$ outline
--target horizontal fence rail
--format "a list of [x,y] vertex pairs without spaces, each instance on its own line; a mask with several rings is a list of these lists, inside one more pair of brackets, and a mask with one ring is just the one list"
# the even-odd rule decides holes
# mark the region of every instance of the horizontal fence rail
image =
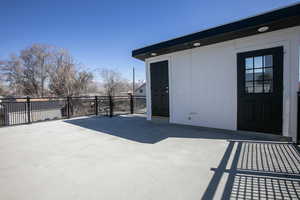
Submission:
[[110,117],[118,115],[131,114],[137,113],[138,114],[146,114],[146,96],[136,96],[130,95],[128,96],[98,96],[60,97],[51,97],[33,98],[29,97],[23,98],[0,98],[0,126],[7,126],[23,124],[29,124],[33,122],[61,119],[66,119],[74,117],[94,115],[98,116],[108,116]]

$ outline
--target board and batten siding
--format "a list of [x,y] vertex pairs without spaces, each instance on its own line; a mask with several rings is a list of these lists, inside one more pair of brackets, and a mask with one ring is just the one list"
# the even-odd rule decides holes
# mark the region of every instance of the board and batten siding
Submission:
[[151,121],[151,93],[150,70],[150,63],[165,60],[169,60],[169,84],[170,106],[170,123],[174,123],[217,128],[233,130],[237,130],[237,53],[274,47],[283,46],[284,48],[283,103],[283,135],[296,138],[297,131],[297,96],[299,76],[299,70],[300,26],[290,28],[243,38],[191,49],[146,59],[147,98],[147,119]]

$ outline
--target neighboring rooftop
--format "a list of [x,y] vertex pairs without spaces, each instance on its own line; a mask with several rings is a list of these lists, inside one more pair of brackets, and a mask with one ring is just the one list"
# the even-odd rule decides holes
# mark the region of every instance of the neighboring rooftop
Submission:
[[141,84],[138,88],[135,89],[135,93],[137,91],[146,85],[146,83]]
[[194,48],[200,46],[204,46],[212,44],[230,40],[258,34],[262,32],[269,32],[286,28],[300,25],[300,3],[298,3],[290,6],[278,9],[244,19],[230,23],[205,30],[195,33],[173,39],[141,48],[132,51],[132,56],[143,61],[147,58],[183,50]]

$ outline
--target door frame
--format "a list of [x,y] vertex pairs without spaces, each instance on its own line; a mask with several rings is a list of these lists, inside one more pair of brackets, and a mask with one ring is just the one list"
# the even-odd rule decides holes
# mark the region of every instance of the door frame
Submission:
[[[285,47],[281,43],[281,45],[256,49],[236,52],[236,66],[237,72],[236,70],[237,76],[237,115],[236,126],[237,130],[245,131],[239,127],[239,120],[240,112],[239,114],[240,95],[245,93],[242,91],[240,91],[239,87],[241,87],[241,81],[244,80],[244,76],[240,77],[239,72],[240,74],[241,69],[239,69],[240,64],[241,66],[241,61],[239,55],[240,54],[245,54],[253,57],[264,53],[264,52],[268,53],[268,51],[276,50],[275,51],[282,49],[282,53],[281,58],[278,58],[279,61],[282,67],[278,73],[280,73],[281,77],[280,76],[281,86],[281,105],[282,103],[280,116],[281,118],[281,131],[278,135],[284,135],[284,78],[285,58],[284,51]],[[243,88],[245,87],[243,81]],[[269,132],[273,135],[274,133]],[[255,95],[259,95],[261,94],[257,94]],[[260,130],[256,131],[259,132],[259,131]]]
[[172,87],[171,64],[171,57],[167,56],[162,56],[164,57],[160,57],[150,58],[145,61],[146,73],[146,83],[147,81],[146,88],[146,92],[147,116],[147,120],[152,120],[152,108],[151,89],[151,79],[150,64],[153,63],[164,61],[168,61],[168,69],[169,83],[168,81],[169,87],[169,122],[172,121],[173,111],[172,107],[173,103],[172,95]]

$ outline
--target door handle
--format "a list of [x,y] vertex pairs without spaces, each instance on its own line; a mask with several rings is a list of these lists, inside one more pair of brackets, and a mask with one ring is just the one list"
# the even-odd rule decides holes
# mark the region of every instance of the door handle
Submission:
[[168,93],[169,92],[168,88],[169,90],[168,85],[165,89],[165,92]]

